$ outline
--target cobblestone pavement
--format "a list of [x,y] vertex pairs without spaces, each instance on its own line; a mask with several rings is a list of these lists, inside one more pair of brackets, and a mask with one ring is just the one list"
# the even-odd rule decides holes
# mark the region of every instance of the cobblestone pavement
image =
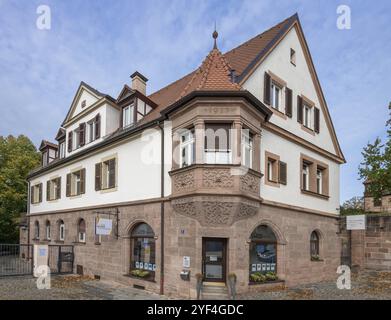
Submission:
[[95,280],[86,277],[72,276],[52,276],[51,289],[37,289],[36,284],[36,279],[29,277],[12,277],[0,278],[0,300],[141,300],[166,299],[168,298],[142,290],[137,289],[124,285],[109,281]]
[[336,281],[332,282],[324,282],[294,287],[287,289],[272,290],[268,291],[238,295],[237,299],[262,300],[371,300],[375,299],[380,300],[391,299],[391,272],[364,271],[357,274],[352,274],[351,283],[351,290],[341,290],[337,288]]

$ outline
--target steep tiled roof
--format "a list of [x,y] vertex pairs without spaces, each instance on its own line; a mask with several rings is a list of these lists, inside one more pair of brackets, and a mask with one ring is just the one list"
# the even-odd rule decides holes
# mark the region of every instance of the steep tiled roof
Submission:
[[[219,90],[237,90],[241,89],[230,81],[229,85],[226,79],[230,80],[230,71],[234,69],[236,77],[241,77],[249,66],[263,54],[265,53],[270,44],[278,38],[283,30],[289,26],[293,22],[297,15],[288,18],[271,28],[240,45],[224,54],[214,48],[206,58],[200,68],[188,74],[182,78],[172,83],[149,96],[149,98],[158,104],[158,108],[154,110],[145,118],[143,122],[155,119],[159,116],[161,111],[185,95],[196,89],[212,90],[218,86],[222,86]],[[209,67],[214,64],[209,62],[215,59],[218,61],[217,66],[221,66],[215,69]],[[211,74],[205,72],[205,68],[209,70]]]

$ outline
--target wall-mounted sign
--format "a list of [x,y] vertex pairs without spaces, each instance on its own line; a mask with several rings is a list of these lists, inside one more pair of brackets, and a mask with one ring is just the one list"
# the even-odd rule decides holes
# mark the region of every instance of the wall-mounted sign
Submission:
[[183,267],[186,268],[190,268],[190,257],[188,256],[183,256]]
[[365,215],[349,215],[351,216],[347,216],[346,223],[347,221],[347,227],[346,225],[347,230],[365,230],[366,228],[366,222]]
[[97,220],[96,229],[96,234],[99,235],[110,235],[112,230],[112,220],[110,219],[106,219],[100,218]]

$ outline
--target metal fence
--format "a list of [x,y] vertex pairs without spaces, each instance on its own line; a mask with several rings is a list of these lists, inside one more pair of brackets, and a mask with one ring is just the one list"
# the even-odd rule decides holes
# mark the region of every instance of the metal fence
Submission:
[[[0,244],[0,277],[9,276],[33,275],[34,264],[33,260],[34,258],[33,245],[21,244]],[[60,274],[73,273],[74,254],[73,245],[48,245],[48,265],[52,274]]]

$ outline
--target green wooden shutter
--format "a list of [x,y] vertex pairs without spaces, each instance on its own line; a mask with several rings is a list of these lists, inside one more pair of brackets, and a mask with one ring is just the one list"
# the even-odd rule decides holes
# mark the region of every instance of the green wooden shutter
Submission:
[[286,100],[285,98],[286,105],[285,112],[287,116],[291,118],[292,116],[292,90],[288,88],[287,87],[285,92],[286,94]]
[[270,105],[271,91],[271,79],[270,75],[266,72],[265,71],[264,78],[264,103]]
[[81,194],[84,194],[85,192],[85,174],[86,170],[84,167],[82,170],[81,168],[80,175],[80,181],[81,185],[80,186]]
[[302,124],[303,122],[303,101],[301,97],[299,96],[297,96],[297,121]]
[[69,197],[71,196],[71,173],[69,173],[68,175],[67,173],[66,180],[66,196]]
[[321,132],[320,131],[320,110],[318,108],[314,107],[314,131],[317,133]]
[[95,189],[96,191],[101,190],[101,179],[102,163],[96,163],[95,168]]

